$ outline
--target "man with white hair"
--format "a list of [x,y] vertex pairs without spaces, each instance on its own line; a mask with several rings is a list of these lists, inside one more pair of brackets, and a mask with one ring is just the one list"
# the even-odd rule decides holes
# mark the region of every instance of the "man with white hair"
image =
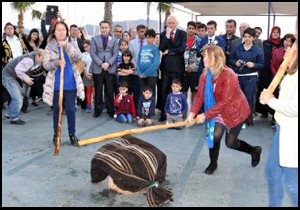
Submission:
[[166,120],[166,115],[163,108],[165,104],[167,95],[170,91],[171,84],[172,80],[177,79],[183,83],[183,75],[185,70],[184,55],[185,50],[186,46],[187,33],[184,31],[177,28],[178,24],[177,18],[172,15],[168,17],[166,30],[160,34],[160,43],[159,48],[163,53],[161,61],[161,66],[160,66],[162,73],[162,103],[161,101],[162,108],[160,120],[158,121],[162,122]]

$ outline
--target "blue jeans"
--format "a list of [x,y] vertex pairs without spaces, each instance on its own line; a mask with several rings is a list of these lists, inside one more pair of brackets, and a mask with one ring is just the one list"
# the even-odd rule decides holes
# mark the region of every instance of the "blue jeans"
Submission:
[[[68,128],[68,133],[71,134],[75,134],[75,126],[76,126],[75,122],[76,111],[75,107],[76,95],[77,90],[64,90],[63,93],[64,102],[63,106],[65,110],[67,116]],[[55,90],[54,92],[53,101],[53,122],[54,134],[57,134],[58,116],[58,110],[59,90]]]
[[121,123],[128,123],[126,122],[131,123],[133,122],[133,118],[131,114],[118,114],[116,118],[117,121]]
[[286,188],[289,196],[293,207],[298,207],[298,168],[293,168],[283,167],[279,165],[279,140],[280,126],[276,124],[276,130],[266,166],[266,172],[268,184],[269,198],[269,207],[280,207],[282,204],[284,192],[284,185]]
[[11,97],[11,102],[9,103],[7,112],[10,117],[11,120],[18,120],[19,118],[20,112],[23,102],[23,98],[22,89],[21,87],[15,78],[9,77],[4,74],[2,74],[2,82],[3,86],[7,89],[8,92]]

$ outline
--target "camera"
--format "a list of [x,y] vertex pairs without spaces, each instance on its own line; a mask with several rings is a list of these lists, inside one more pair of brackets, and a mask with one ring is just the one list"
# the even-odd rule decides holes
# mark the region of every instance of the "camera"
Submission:
[[246,65],[247,62],[243,60],[240,59],[239,62],[241,65],[239,68],[240,73]]

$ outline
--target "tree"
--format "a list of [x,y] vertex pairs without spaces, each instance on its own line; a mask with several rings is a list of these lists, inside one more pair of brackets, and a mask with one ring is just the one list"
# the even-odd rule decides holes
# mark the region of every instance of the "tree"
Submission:
[[105,2],[104,9],[104,20],[108,21],[110,24],[112,29],[113,23],[112,19],[113,21],[112,8],[113,2]]
[[173,5],[167,2],[160,2],[161,6],[161,11],[165,13],[165,15],[164,24],[162,25],[166,26],[167,24],[167,20],[169,16],[170,16],[174,9],[173,10]]
[[33,10],[32,11],[31,16],[32,14],[32,19],[41,19],[42,13],[39,11],[32,9],[32,7],[30,7],[36,3],[37,2],[12,2],[11,5],[12,9],[17,10],[15,11],[19,12],[18,19],[17,28],[18,26],[19,33],[22,33],[24,28],[24,13],[29,9]]
[[[167,24],[167,20],[169,16],[170,16],[174,9],[173,10],[173,5],[171,3],[167,2],[157,2],[155,3],[159,3],[157,5],[157,9],[159,12],[159,28],[161,32],[161,12],[164,12],[165,13],[164,26],[168,25]],[[153,3],[155,2],[151,2],[150,3],[150,4]]]

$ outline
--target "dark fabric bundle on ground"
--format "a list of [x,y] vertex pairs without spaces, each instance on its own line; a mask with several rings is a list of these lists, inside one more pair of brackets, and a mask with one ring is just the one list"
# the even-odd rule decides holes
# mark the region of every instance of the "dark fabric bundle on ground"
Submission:
[[125,136],[114,142],[102,146],[96,153],[91,162],[91,174],[92,182],[95,183],[102,181],[109,175],[112,179],[113,183],[122,191],[128,191],[134,193],[145,190],[147,190],[147,198],[149,205],[153,207],[162,206],[170,200],[172,199],[172,192],[158,185],[165,180],[167,164],[166,155],[154,146],[135,137],[131,136]]

